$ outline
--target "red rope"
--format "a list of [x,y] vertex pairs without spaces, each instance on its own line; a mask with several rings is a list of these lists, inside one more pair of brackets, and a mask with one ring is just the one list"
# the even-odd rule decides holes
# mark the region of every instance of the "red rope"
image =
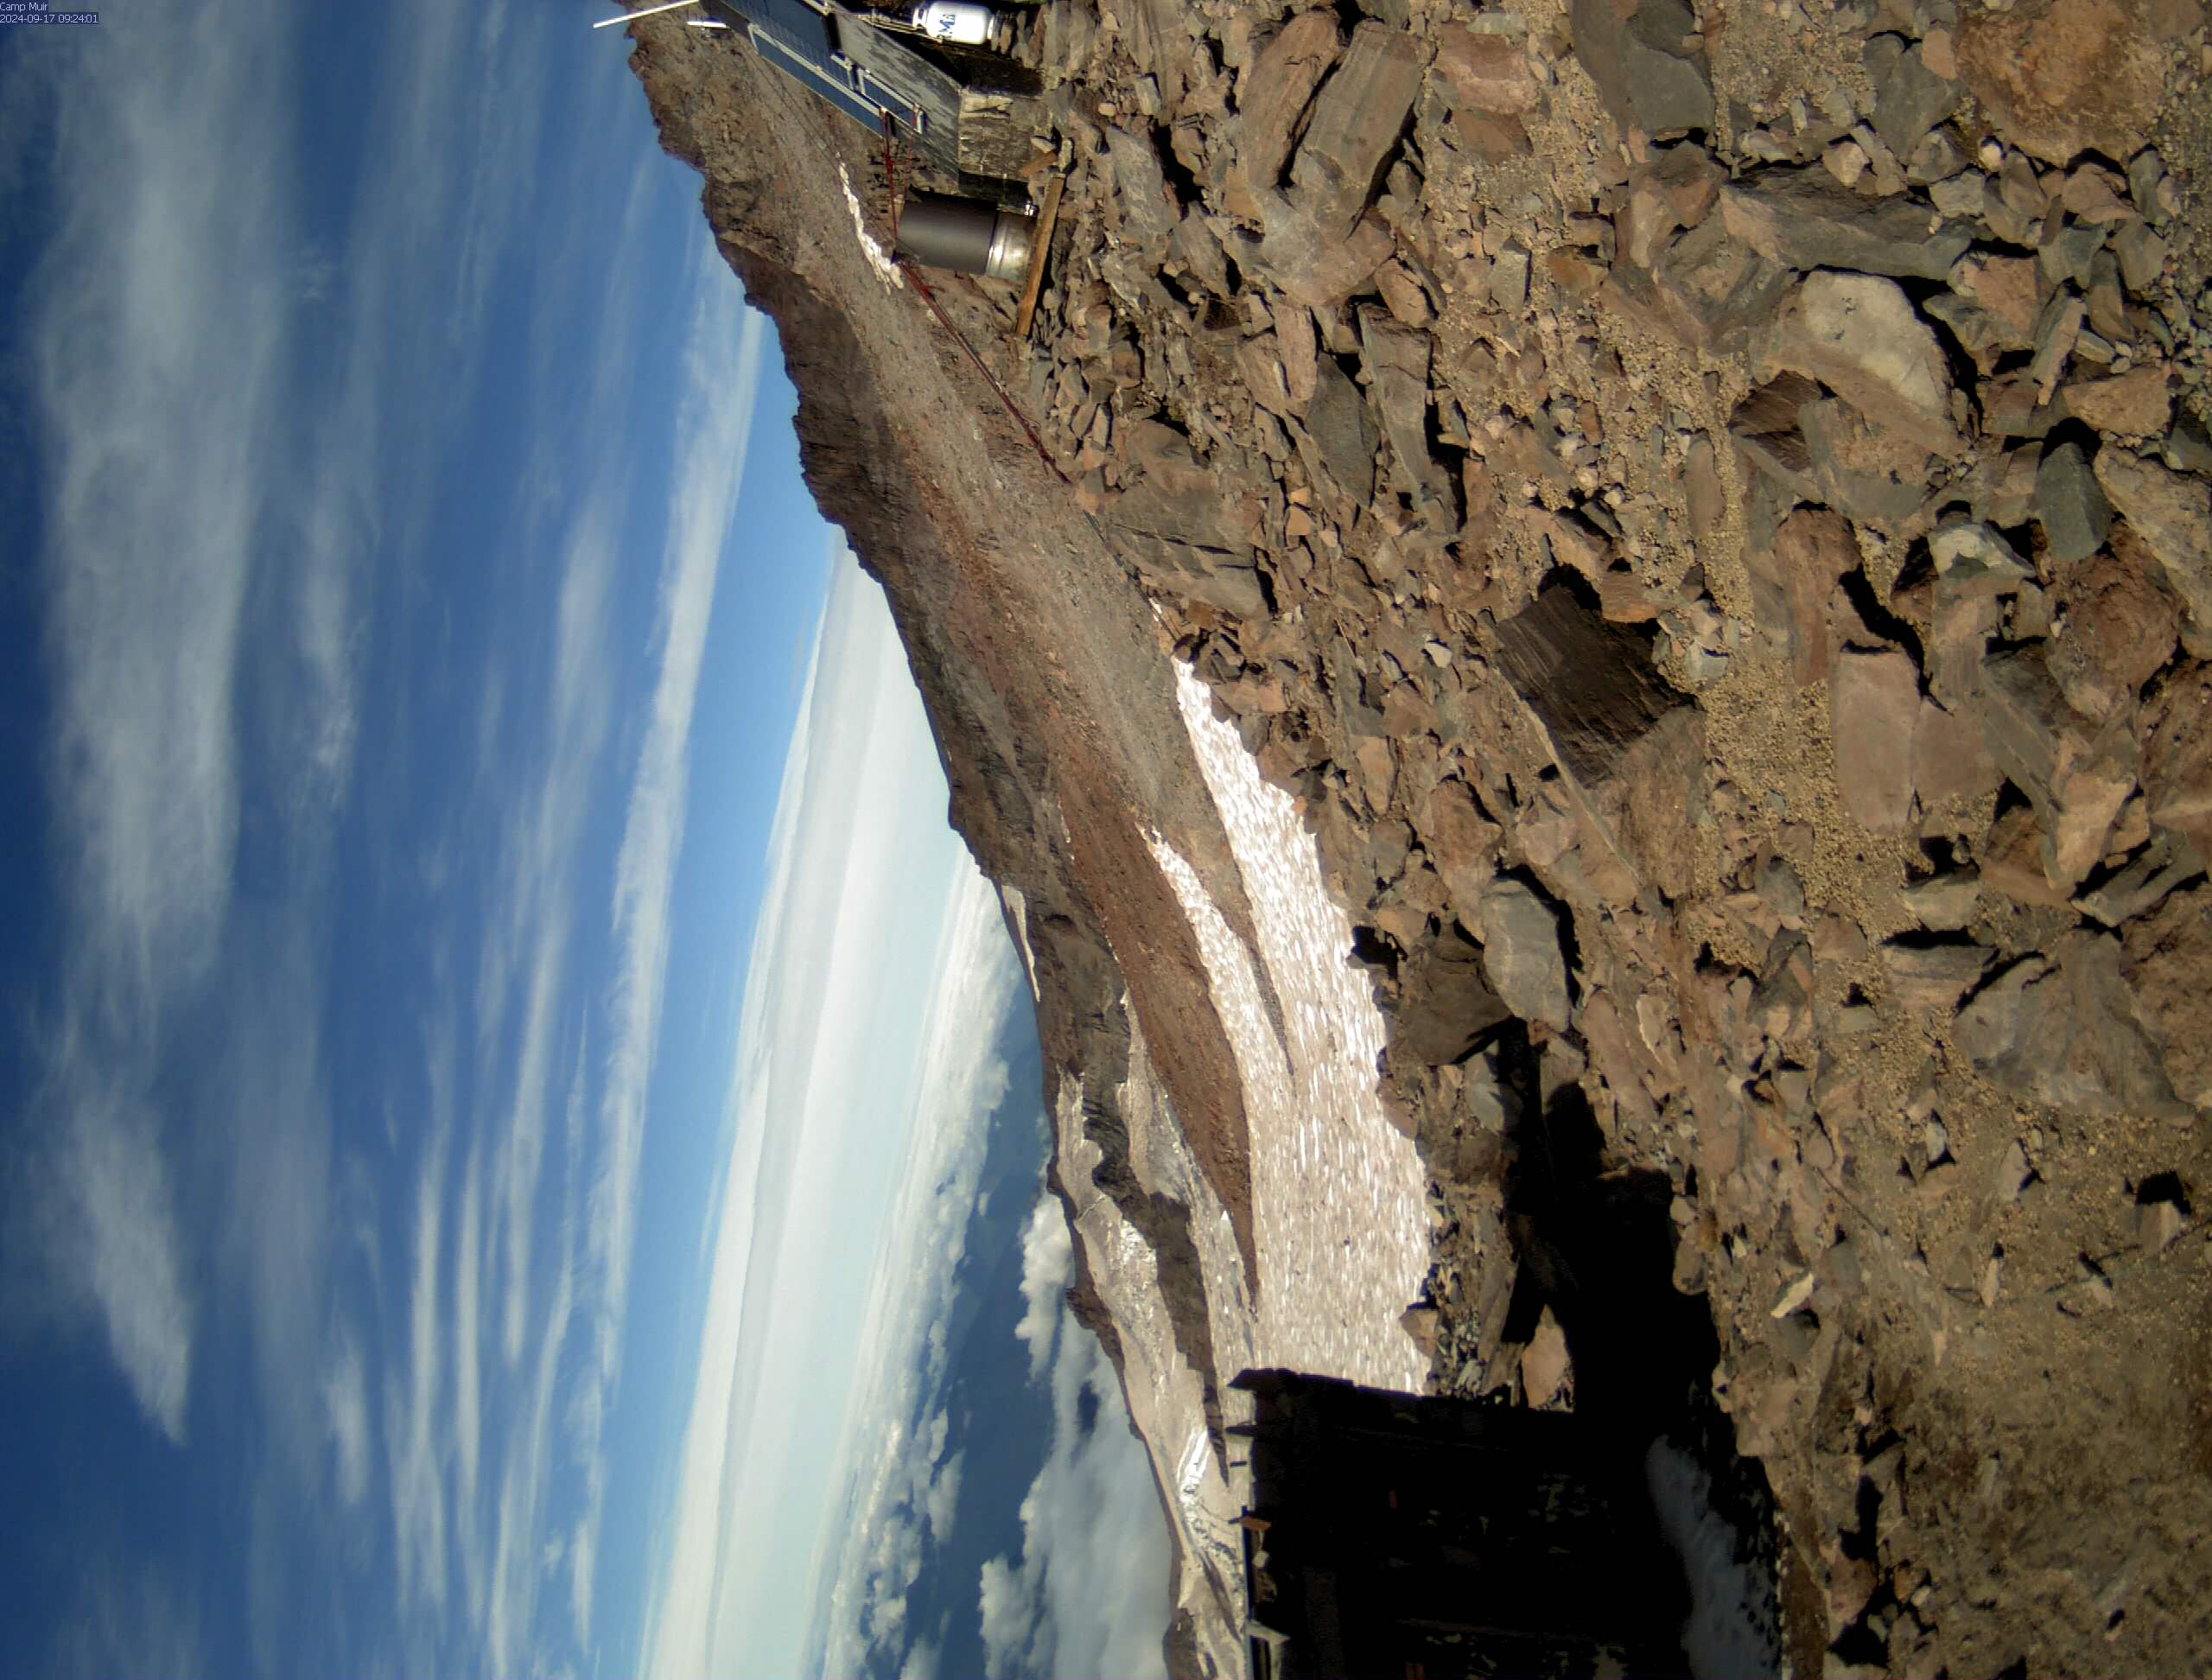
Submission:
[[940,323],[962,348],[1033,445],[1040,460],[1063,485],[1072,487],[1072,482],[1048,452],[1040,437],[1001,385],[995,375],[946,315],[915,268],[900,258],[899,265]]

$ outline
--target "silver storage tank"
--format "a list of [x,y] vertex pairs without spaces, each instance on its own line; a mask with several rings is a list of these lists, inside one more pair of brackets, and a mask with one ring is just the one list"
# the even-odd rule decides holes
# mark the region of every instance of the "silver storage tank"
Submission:
[[900,213],[896,248],[900,255],[919,264],[1016,282],[1026,277],[1034,226],[1029,217],[979,200],[915,191],[907,194]]

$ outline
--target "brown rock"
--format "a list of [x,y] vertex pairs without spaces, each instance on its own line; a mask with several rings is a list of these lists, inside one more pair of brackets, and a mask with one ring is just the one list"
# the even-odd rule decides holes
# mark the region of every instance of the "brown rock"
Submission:
[[1483,893],[1494,875],[1496,855],[1503,830],[1484,815],[1474,795],[1465,783],[1455,780],[1439,782],[1421,806],[1414,823],[1423,846],[1441,879],[1461,921],[1471,926],[1477,922]]
[[1798,411],[1814,487],[1820,500],[1850,519],[1891,527],[1908,519],[1918,510],[1926,495],[1933,461],[1913,435],[1871,419],[1841,400],[1825,398],[1804,404]]
[[1856,821],[1877,833],[1904,833],[1911,828],[1914,782],[1911,751],[1922,702],[1917,671],[1910,655],[1894,648],[1876,652],[1847,647],[1838,653],[1830,682],[1830,717],[1834,745],[1836,780],[1845,804]]
[[1451,113],[1451,133],[1459,149],[1487,162],[1499,162],[1531,153],[1532,145],[1524,124],[1520,118],[1461,108]]
[[2033,258],[2005,258],[1975,251],[1961,258],[1947,277],[1951,290],[1971,302],[2001,329],[2000,345],[2006,349],[2026,350],[2033,347],[2036,322],[2041,309],[2040,284]]
[[1369,20],[1355,28],[1341,61],[1318,96],[1290,170],[1294,207],[1325,239],[1349,239],[1372,200],[1389,159],[1396,149],[1420,85],[1421,71],[1418,45],[1411,35]]
[[1718,531],[1727,510],[1726,494],[1718,468],[1717,455],[1709,438],[1700,435],[1689,446],[1684,468],[1686,500],[1694,535],[1700,540],[1710,539]]
[[1478,949],[1453,925],[1447,925],[1434,941],[1409,956],[1398,970],[1395,995],[1390,1001],[1393,1053],[1429,1066],[1460,1061],[1485,1036],[1510,1016],[1485,979]]
[[2124,867],[2093,891],[2080,895],[2079,907],[2105,926],[2117,927],[2160,904],[2176,888],[2204,874],[2204,861],[2185,838],[2175,830],[2160,829]]
[[2019,903],[2048,907],[2064,907],[2071,900],[2069,890],[2053,884],[2045,873],[2041,837],[2032,810],[2022,805],[2005,811],[1996,819],[1979,850],[1980,877],[1986,885]]
[[1962,576],[1955,572],[1933,580],[1929,630],[1923,640],[1925,679],[1933,696],[1949,710],[1964,716],[1976,710],[1987,644],[1999,629],[2002,618],[1995,574]]
[[1431,454],[1427,439],[1429,373],[1432,347],[1428,334],[1397,325],[1384,311],[1364,306],[1358,311],[1363,363],[1368,374],[1370,399],[1381,417],[1383,434],[1390,445],[1395,487],[1419,508],[1446,522],[1451,522],[1453,500],[1452,480]]
[[1546,1306],[1530,1340],[1521,1354],[1520,1369],[1526,1404],[1538,1410],[1552,1403],[1567,1385],[1570,1370],[1568,1348],[1563,1330]]
[[1992,953],[1980,946],[1958,940],[1930,940],[1924,939],[1890,940],[1880,948],[1879,959],[1892,995],[1904,1008],[1924,1014],[1954,1009],[1965,992],[1979,981],[1989,964]]
[[[1690,817],[1693,792],[1705,758],[1701,718],[1695,706],[1657,676],[1644,635],[1604,620],[1598,609],[1575,592],[1583,586],[1556,582],[1542,590],[1532,605],[1497,627],[1497,664],[1538,724],[1589,822],[1617,858],[1640,872],[1643,882],[1673,898],[1688,890],[1695,856],[1695,829]],[[1611,860],[1592,861],[1601,875]]]
[[2094,1112],[2183,1116],[2191,1111],[2176,1095],[2154,1047],[2138,1023],[2129,988],[2121,973],[2121,943],[2110,934],[2078,929],[2060,935],[2048,954],[2021,958],[1967,1001],[1954,1021],[1953,1040],[1990,1082],[2015,1096],[2068,1109]]
[[1939,455],[1955,455],[1961,446],[1951,419],[1948,367],[1933,334],[1895,283],[1873,275],[1823,272],[1810,275],[1797,289],[1777,317],[1770,355],[1776,364],[1821,381],[1856,408],[1872,423],[1893,429]]
[[[1965,928],[1973,920],[1981,903],[1980,883],[1977,871],[1968,869],[1928,878],[1907,887],[1901,896],[1906,907],[1923,927],[1932,931],[1955,932]],[[1949,1007],[1957,1001],[1955,992],[1943,1007]]]
[[2083,150],[2095,150],[2113,160],[2131,159],[2145,143],[2148,124],[2164,99],[2167,46],[2202,23],[2201,9],[2191,0],[2024,0],[2002,14],[1969,8],[1957,29],[1956,54],[1962,81],[2008,140],[2050,162],[2065,166]]
[[[2123,704],[2132,707],[2144,685],[2171,657],[2178,638],[2179,614],[2173,599],[2138,565],[2128,564],[2112,552],[2101,552],[2063,571],[2051,589],[2053,604],[2059,619],[2047,650],[2049,669],[2072,707],[2093,720],[2102,720]],[[2122,546],[2133,546],[2132,540],[2123,537]]]
[[2115,818],[2137,782],[2131,762],[2133,744],[2101,736],[2095,723],[2072,710],[2048,670],[2041,647],[2031,645],[1990,659],[1984,669],[1982,717],[1986,740],[1997,765],[2034,805],[2045,837],[2044,869],[2054,883],[2074,886],[2102,858]]
[[1417,329],[1426,328],[1433,319],[1433,311],[1420,283],[1403,264],[1395,260],[1385,263],[1374,277],[1374,283],[1394,318],[1406,328]]
[[1544,588],[1531,605],[1498,627],[1499,660],[1504,674],[1542,726],[1561,767],[1586,784],[1607,780],[1628,748],[1671,712],[1689,703],[1655,673],[1648,640],[1634,632],[1608,624],[1566,583]]
[[1239,372],[1255,404],[1284,418],[1295,415],[1297,406],[1293,403],[1276,339],[1273,334],[1262,334],[1240,342],[1236,354]]
[[1522,116],[1539,109],[1541,94],[1520,41],[1500,34],[1475,32],[1458,24],[1446,24],[1437,31],[1433,71],[1445,82],[1454,107],[1498,115]]
[[2201,885],[2171,895],[2152,913],[2130,923],[2125,931],[2122,972],[2134,996],[2136,1016],[2162,1046],[2162,1066],[2180,1099],[2199,1109],[2212,1106],[2212,887]]
[[2131,437],[2162,436],[2170,422],[2172,406],[2170,378],[2165,365],[2153,361],[2117,375],[2074,382],[2061,388],[2057,398],[2063,412],[2101,432]]
[[1232,178],[1249,189],[1268,190],[1279,185],[1298,124],[1316,88],[1342,53],[1343,42],[1335,13],[1318,9],[1295,16],[1262,48],[1243,80]]
[[2191,659],[2177,667],[2156,689],[2141,714],[2142,773],[2152,821],[2184,835],[2202,856],[2212,856],[2212,668]]
[[2107,447],[2098,453],[2094,464],[2096,477],[2113,508],[2164,570],[2165,577],[2197,626],[2212,630],[2212,488],[2197,478],[2174,473],[2158,463]]
[[1804,405],[1821,399],[1819,385],[1800,374],[1786,372],[1749,392],[1731,414],[1729,432],[1749,464],[1797,497],[1811,491],[1811,455],[1798,417]]
[[1946,803],[1970,801],[1993,794],[2003,779],[1987,750],[1979,721],[1973,716],[1954,714],[1930,698],[1923,700],[1913,729],[1911,756],[1914,786],[1923,808],[1931,810]]
[[1311,312],[1300,303],[1287,301],[1278,303],[1272,311],[1277,352],[1281,362],[1292,412],[1301,414],[1315,395],[1317,340]]
[[1809,686],[1826,678],[1829,666],[1826,614],[1828,599],[1839,580],[1860,566],[1859,549],[1847,521],[1826,509],[1798,509],[1781,524],[1769,549],[1747,544],[1745,555],[1758,620],[1784,647],[1799,687]]

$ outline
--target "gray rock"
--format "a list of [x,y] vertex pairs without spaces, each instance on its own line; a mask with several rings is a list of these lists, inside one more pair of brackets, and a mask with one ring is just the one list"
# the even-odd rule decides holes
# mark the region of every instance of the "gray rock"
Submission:
[[2041,645],[2031,644],[1998,654],[1986,661],[1981,675],[1981,713],[1985,737],[1992,755],[2009,780],[2029,796],[2042,830],[2043,864],[2047,878],[2069,887],[2083,879],[2101,858],[2119,811],[2136,784],[2131,741],[2113,742],[2069,706],[2049,671]]
[[1392,1020],[1392,1053],[1423,1064],[1441,1065],[1459,1061],[1511,1014],[1486,979],[1480,951],[1455,924],[1448,924],[1433,941],[1411,955],[1401,965],[1389,1012]]
[[2138,213],[2147,219],[2154,216],[2157,189],[2165,173],[2162,157],[2156,149],[2145,147],[2127,162],[2126,175],[2130,197]]
[[1258,53],[1244,78],[1242,106],[1237,124],[1235,174],[1251,188],[1271,189],[1279,185],[1298,124],[1316,88],[1342,53],[1343,41],[1334,13],[1317,9],[1294,16]]
[[2044,532],[2050,558],[2063,563],[2085,559],[2103,546],[2111,525],[2111,507],[2080,444],[2068,441],[2046,450],[2037,468],[2034,512]]
[[2116,926],[2157,907],[2175,889],[2205,872],[2203,861],[2183,837],[2174,831],[2160,830],[2137,856],[2095,888],[2080,895],[2076,901],[2086,913],[2107,926]]
[[1955,455],[1962,446],[1952,420],[1948,366],[1935,336],[1896,283],[1874,275],[1825,272],[1812,274],[1800,285],[1778,315],[1770,341],[1770,357],[1774,363],[1820,381],[1856,408],[1870,422],[1940,455]]
[[2178,473],[2212,476],[2212,438],[2194,416],[2185,414],[2177,418],[2160,447],[2161,458],[2169,469]]
[[1569,1019],[1567,975],[1556,914],[1551,906],[1529,886],[1507,875],[1495,878],[1483,891],[1478,907],[1479,932],[1485,971],[1498,996],[1516,1016],[1564,1031]]
[[1323,238],[1348,239],[1372,200],[1407,124],[1422,75],[1419,49],[1413,35],[1366,21],[1355,29],[1341,61],[1319,94],[1291,169],[1293,205]]
[[1151,143],[1117,127],[1107,130],[1108,168],[1113,188],[1109,201],[1118,214],[1121,236],[1126,243],[1155,258],[1165,253],[1168,239],[1182,218],[1180,207],[1166,181],[1157,152]]
[[2113,506],[2164,570],[2166,581],[2186,606],[2190,618],[2201,628],[2212,628],[2212,490],[2198,479],[2177,474],[2155,462],[2111,447],[2100,450],[2094,462],[2095,476]]
[[1342,237],[1330,234],[1293,205],[1285,194],[1272,192],[1260,195],[1256,202],[1264,232],[1260,240],[1242,239],[1236,251],[1241,265],[1264,272],[1293,301],[1319,309],[1333,309],[1359,290],[1393,253],[1395,245],[1388,227],[1372,212],[1361,217]]
[[1428,380],[1432,343],[1427,334],[1396,325],[1386,310],[1370,307],[1359,310],[1363,360],[1369,374],[1370,399],[1382,416],[1383,433],[1390,443],[1397,489],[1421,509],[1446,522],[1452,522],[1452,480],[1430,453],[1427,436]]
[[1833,269],[1942,281],[1973,241],[1971,228],[1948,224],[1931,233],[1928,207],[1904,198],[1866,199],[1844,188],[1823,167],[1810,166],[1758,170],[1722,191],[1722,209],[1731,231],[1770,260],[1799,270]]
[[1993,591],[2010,593],[2033,579],[2033,570],[2004,538],[1989,525],[1974,520],[1956,519],[1946,521],[1928,537],[1930,556],[1939,576],[1953,580],[1963,587],[1985,581]]
[[1720,217],[1709,217],[1666,246],[1653,270],[1643,270],[1624,258],[1614,265],[1603,294],[1609,302],[1657,332],[1693,348],[1730,355],[1742,350],[1765,328],[1789,288],[1789,269],[1762,256],[1730,233]]
[[1807,907],[1803,887],[1796,869],[1786,858],[1778,856],[1769,858],[1758,872],[1754,883],[1754,889],[1785,926],[1802,926]]
[[2048,233],[2037,251],[2037,264],[2049,283],[2054,284],[2070,283],[2084,289],[2089,286],[2094,259],[2105,245],[2106,229],[2096,226],[2069,220]]
[[1931,200],[1940,213],[1951,220],[1968,220],[1980,213],[1984,194],[1984,178],[1975,171],[1967,171],[1930,182],[1928,188]]
[[2078,340],[2086,315],[2086,305],[2082,300],[2063,290],[2055,292],[2037,319],[2034,336],[2035,352],[2026,374],[2035,387],[2037,404],[2049,403]]
[[1952,1040],[1991,1083],[2018,1097],[2070,1110],[2184,1117],[2191,1110],[2177,1099],[2155,1047],[2134,1017],[2129,990],[2121,974],[2120,941],[2107,933],[2077,929],[2061,935],[2048,953],[2018,958],[1965,1003],[1953,1025]]
[[1907,160],[1906,176],[1912,184],[1930,189],[1932,199],[1935,187],[1950,181],[1971,181],[1976,195],[1974,207],[1961,212],[1944,213],[1963,215],[1970,219],[1979,214],[1980,178],[1978,173],[1960,174],[1967,169],[1970,160],[1948,129],[1940,129],[1923,136]]
[[1292,434],[1312,468],[1320,468],[1355,504],[1363,504],[1373,492],[1375,453],[1380,436],[1363,396],[1332,355],[1321,354],[1314,360],[1314,394],[1306,407],[1302,428]]
[[1569,22],[1575,55],[1595,84],[1606,110],[1624,130],[1637,130],[1655,139],[1713,128],[1714,110],[1711,69],[1704,51],[1685,52],[1682,44],[1697,29],[1695,19],[1685,0],[1643,0],[1630,10],[1609,0],[1570,0]]
[[2159,278],[2170,249],[2167,240],[2157,234],[2146,222],[2134,222],[2121,229],[2113,242],[2122,280],[2129,291],[2140,295],[2146,293]]
[[1488,284],[1489,294],[1493,305],[1511,314],[1517,314],[1527,308],[1530,269],[1529,254],[1516,245],[1509,245],[1493,258]]
[[1961,94],[1959,86],[1927,68],[1919,46],[1908,46],[1898,35],[1883,35],[1872,37],[1862,48],[1862,62],[1873,89],[1875,103],[1873,127],[1881,138],[1898,157],[1910,156],[1924,136],[1955,106]]
[[[1966,927],[1976,913],[1980,901],[1980,885],[1978,873],[1971,869],[1931,877],[1907,887],[1902,895],[1906,907],[1923,927],[1936,932],[1956,932]],[[1951,1001],[1955,1003],[1957,993],[1954,993]]]

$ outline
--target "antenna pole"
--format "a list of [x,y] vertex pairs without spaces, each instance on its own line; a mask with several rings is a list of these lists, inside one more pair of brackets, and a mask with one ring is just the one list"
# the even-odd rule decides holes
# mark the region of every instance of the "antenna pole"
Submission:
[[662,3],[654,4],[595,22],[590,26],[594,29],[605,28],[632,20],[699,3],[699,0],[662,0]]

